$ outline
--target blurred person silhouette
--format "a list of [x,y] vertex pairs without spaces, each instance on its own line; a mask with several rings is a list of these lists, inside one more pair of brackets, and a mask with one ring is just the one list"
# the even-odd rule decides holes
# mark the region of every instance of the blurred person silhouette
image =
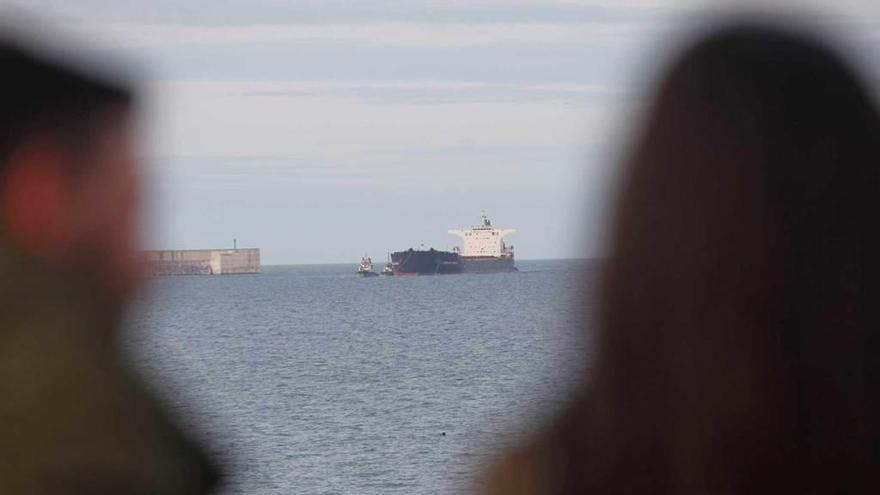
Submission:
[[0,66],[2,74],[0,144],[0,494],[186,494],[207,492],[218,478],[213,465],[162,410],[117,354],[115,339],[123,308],[137,285],[136,226],[138,192],[134,130],[135,95],[127,85],[56,59],[10,38],[0,40]]
[[867,86],[841,52],[808,30],[778,26],[766,20],[739,20],[712,28],[682,52],[662,77],[643,126],[627,155],[610,238],[609,254],[601,274],[593,360],[576,398],[556,421],[489,471],[484,489],[489,494],[583,493],[880,493],[880,200],[880,116]]

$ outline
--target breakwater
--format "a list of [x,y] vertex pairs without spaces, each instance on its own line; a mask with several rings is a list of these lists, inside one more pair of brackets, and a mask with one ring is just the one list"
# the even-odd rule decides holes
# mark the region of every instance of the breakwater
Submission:
[[260,250],[256,248],[243,248],[241,249],[208,249],[186,250],[155,250],[142,252],[144,266],[147,273],[154,276],[177,275],[211,275],[260,273]]

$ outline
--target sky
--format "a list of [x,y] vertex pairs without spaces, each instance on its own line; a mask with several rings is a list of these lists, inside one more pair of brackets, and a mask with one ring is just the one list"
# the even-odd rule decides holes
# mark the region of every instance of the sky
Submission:
[[[291,1],[269,0],[127,0],[0,0],[0,7],[32,13],[77,36],[92,57],[131,65],[143,96],[142,119],[146,192],[146,247],[170,249],[232,247],[260,247],[263,264],[357,262],[364,253],[381,260],[388,252],[423,245],[444,249],[457,243],[446,231],[476,224],[484,210],[497,226],[518,229],[509,239],[520,258],[567,258],[600,256],[620,161],[648,99],[652,81],[675,47],[706,19],[707,3],[696,0],[361,0]],[[796,7],[817,14],[857,49],[873,78],[872,55],[880,55],[880,7],[866,0],[839,0],[830,11],[807,2],[777,2],[776,7]]]

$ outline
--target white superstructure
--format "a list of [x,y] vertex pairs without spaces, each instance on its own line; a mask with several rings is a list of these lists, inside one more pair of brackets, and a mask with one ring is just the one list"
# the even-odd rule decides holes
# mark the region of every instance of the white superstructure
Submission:
[[507,246],[503,240],[504,236],[516,232],[516,229],[499,229],[492,226],[490,221],[484,212],[481,218],[481,225],[473,227],[467,230],[449,230],[448,233],[461,237],[463,241],[463,248],[459,254],[463,257],[484,257],[505,258],[513,256],[513,246]]

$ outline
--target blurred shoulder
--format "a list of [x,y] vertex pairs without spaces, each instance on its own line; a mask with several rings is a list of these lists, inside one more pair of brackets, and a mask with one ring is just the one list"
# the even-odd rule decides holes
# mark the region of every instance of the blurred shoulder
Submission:
[[582,483],[590,466],[588,453],[591,449],[584,439],[593,436],[586,434],[592,429],[590,419],[590,402],[587,394],[579,394],[566,406],[554,420],[550,422],[529,441],[505,453],[501,460],[491,467],[486,473],[479,491],[480,495],[509,495],[558,494],[580,492],[586,487]]
[[489,469],[484,479],[479,494],[484,495],[528,495],[554,493],[558,481],[555,476],[552,460],[554,456],[546,442],[537,441],[508,452],[501,460]]

